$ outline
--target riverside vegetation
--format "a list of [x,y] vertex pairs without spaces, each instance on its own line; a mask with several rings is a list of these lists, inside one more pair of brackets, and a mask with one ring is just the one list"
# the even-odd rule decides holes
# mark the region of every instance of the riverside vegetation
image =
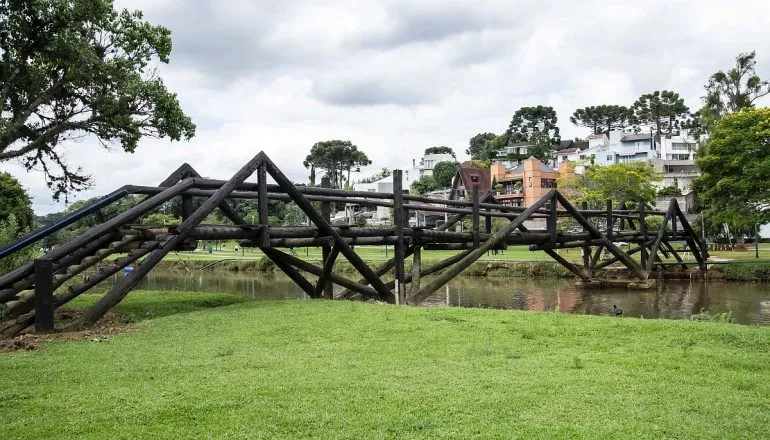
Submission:
[[[139,331],[84,340],[44,342],[41,351],[0,354],[0,375],[0,421],[6,438],[225,438],[762,438],[770,428],[770,383],[766,369],[770,359],[770,329],[721,323],[621,318],[459,308],[431,309],[336,301],[253,301],[239,295],[133,292],[117,308]],[[86,294],[71,305],[83,308],[97,298]]]

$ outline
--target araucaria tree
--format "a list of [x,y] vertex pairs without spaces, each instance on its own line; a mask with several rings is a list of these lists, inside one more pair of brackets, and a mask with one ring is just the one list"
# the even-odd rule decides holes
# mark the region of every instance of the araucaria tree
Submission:
[[528,142],[532,134],[536,132],[545,133],[553,144],[560,143],[559,129],[557,125],[558,119],[556,113],[552,107],[539,105],[535,107],[523,107],[516,111],[514,114],[506,134],[509,142]]
[[745,108],[752,108],[756,100],[770,93],[770,81],[761,79],[756,73],[756,53],[753,51],[749,53],[742,53],[737,56],[735,65],[732,69],[725,71],[720,70],[711,76],[708,83],[705,87],[707,93],[703,98],[704,106],[699,112],[701,125],[707,130],[713,129],[716,121],[727,113],[735,112]]
[[664,90],[645,94],[639,97],[632,107],[634,114],[635,123],[654,128],[658,136],[664,133],[671,134],[673,130],[686,121],[690,116],[689,109],[685,104],[683,99],[676,92]]
[[701,148],[696,163],[702,172],[701,176],[695,179],[693,186],[702,204],[708,207],[708,217],[718,223],[727,223],[736,228],[751,226],[756,222],[762,224],[770,221],[770,107],[769,108],[747,109],[726,115],[718,121],[709,139]]
[[634,111],[627,107],[618,105],[600,105],[598,106],[591,106],[575,110],[570,120],[574,125],[590,128],[593,134],[605,133],[612,130],[618,129],[622,129],[634,123]]
[[343,188],[345,182],[350,182],[350,174],[352,170],[362,166],[366,166],[372,163],[364,152],[360,151],[357,146],[348,141],[338,140],[332,140],[315,143],[312,147],[310,153],[303,162],[303,165],[311,170],[311,184],[315,184],[315,174],[316,170],[323,170],[329,178],[332,188]]
[[166,88],[153,66],[155,59],[167,64],[171,50],[170,32],[166,27],[152,25],[144,21],[140,12],[115,11],[112,0],[0,0],[0,102],[2,109],[0,120],[0,161],[19,160],[29,169],[42,169],[55,198],[90,186],[90,177],[81,169],[68,166],[61,153],[67,140],[92,135],[105,147],[117,143],[125,152],[133,152],[143,136],[180,140],[194,137],[195,125],[183,112],[175,95]]

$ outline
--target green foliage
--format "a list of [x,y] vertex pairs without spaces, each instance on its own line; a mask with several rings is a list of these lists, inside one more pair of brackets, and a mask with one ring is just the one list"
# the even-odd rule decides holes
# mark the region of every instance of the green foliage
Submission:
[[154,212],[149,214],[142,219],[142,224],[147,225],[166,225],[181,224],[182,219],[171,214],[166,213],[162,212]]
[[534,133],[541,132],[546,134],[552,144],[556,144],[560,142],[559,129],[557,125],[558,119],[555,110],[551,107],[539,105],[535,107],[523,107],[515,112],[507,131],[508,141],[513,143],[530,141],[530,136]]
[[634,115],[633,110],[625,106],[613,105],[601,105],[597,106],[591,106],[575,110],[570,120],[574,125],[591,128],[593,134],[605,133],[612,130],[618,129],[622,129],[634,123]]
[[435,180],[433,176],[423,175],[419,180],[413,181],[410,187],[410,193],[420,195],[424,195],[430,192],[435,190],[442,189]]
[[641,95],[633,105],[632,109],[634,113],[634,123],[654,128],[659,137],[663,132],[670,134],[676,128],[687,121],[690,116],[688,107],[684,104],[684,100],[676,92],[665,90]]
[[434,147],[430,147],[425,149],[424,153],[425,155],[434,154],[449,154],[453,157],[456,157],[454,150],[452,148],[445,146],[438,146]]
[[735,263],[719,265],[717,268],[724,276],[725,280],[736,281],[749,281],[770,282],[770,263],[764,262],[765,263]]
[[460,164],[456,162],[443,161],[435,164],[433,171],[433,178],[436,184],[439,189],[447,188],[451,187],[453,179],[459,170]]
[[16,223],[18,229],[29,229],[33,226],[34,216],[31,206],[31,201],[27,193],[18,180],[8,173],[2,172],[0,175],[0,209],[0,222],[4,221],[8,221],[10,216],[14,216],[14,223]]
[[628,163],[621,163],[605,166],[593,166],[586,168],[583,174],[575,177],[573,181],[575,192],[577,196],[577,202],[586,202],[591,206],[603,206],[606,200],[610,199],[617,203],[621,201],[637,203],[641,202],[652,203],[657,192],[654,183],[663,177],[649,165],[641,162],[632,162]]
[[681,189],[675,186],[666,186],[668,187],[661,188],[658,193],[659,196],[673,197],[682,195]]
[[284,204],[283,213],[283,219],[281,223],[284,226],[302,226],[307,224],[307,217],[300,207],[294,203],[290,203],[288,204]]
[[194,137],[195,125],[182,111],[176,96],[167,90],[153,65],[155,60],[168,64],[171,48],[170,32],[166,27],[152,25],[142,20],[141,11],[115,11],[112,0],[1,0],[0,5],[0,46],[2,54],[0,70],[0,103],[3,107],[0,122],[0,161],[19,160],[29,169],[42,168],[55,199],[90,186],[90,177],[79,168],[73,170],[63,160],[61,150],[70,138],[94,135],[103,144],[118,143],[125,152],[133,152],[143,136],[180,140]]
[[[15,214],[9,213],[4,219],[0,219],[0,248],[4,247],[14,242],[29,232],[29,229],[22,227],[16,219]],[[32,260],[34,252],[31,244],[23,249],[0,259],[0,276],[11,271]]]
[[739,112],[728,114],[717,123],[711,136],[702,148],[696,162],[703,174],[693,182],[693,187],[699,196],[701,203],[708,207],[707,216],[712,222],[727,223],[731,226],[750,225],[756,222],[763,223],[770,221],[770,151],[770,108],[746,109]]
[[[703,114],[710,116],[713,122],[730,112],[736,112],[746,108],[752,108],[756,100],[770,93],[770,81],[760,79],[756,72],[756,51],[737,55],[735,67],[725,72],[721,70],[711,76],[707,85],[705,86],[707,93],[703,98],[704,104]],[[713,129],[713,124],[708,125]]]
[[530,135],[529,140],[530,144],[528,148],[528,156],[532,156],[545,163],[548,163],[552,158],[554,149],[554,145],[548,135],[544,132],[536,131]]
[[314,184],[315,174],[315,170],[323,170],[329,178],[331,186],[339,189],[343,188],[346,181],[350,182],[350,173],[354,168],[357,172],[359,167],[369,165],[372,163],[364,152],[359,150],[357,146],[348,141],[338,140],[331,140],[329,141],[318,142],[312,146],[310,153],[304,160],[303,165],[311,170],[311,184]]
[[498,136],[493,133],[490,133],[480,133],[472,137],[469,142],[469,147],[466,152],[472,160],[480,160],[482,161],[492,159],[495,157],[499,142],[494,142],[498,140]]
[[663,216],[659,216],[655,215],[657,216],[645,216],[645,220],[647,225],[648,231],[658,231],[663,222],[664,218]]

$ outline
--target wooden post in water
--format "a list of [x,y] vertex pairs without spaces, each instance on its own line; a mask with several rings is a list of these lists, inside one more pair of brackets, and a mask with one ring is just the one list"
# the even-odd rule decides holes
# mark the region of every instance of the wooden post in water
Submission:
[[393,170],[393,177],[394,213],[394,227],[397,240],[395,246],[395,268],[396,282],[395,286],[396,294],[396,304],[404,304],[406,296],[404,288],[405,272],[405,266],[404,231],[404,217],[403,200],[402,177],[402,170]]
[[480,213],[479,206],[479,188],[477,184],[472,185],[472,223],[473,243],[474,247],[478,247],[480,245],[479,230],[479,217]]
[[412,274],[410,286],[410,294],[413,295],[419,291],[420,287],[421,263],[421,246],[416,246],[413,253],[412,257],[413,259]]
[[[327,223],[331,223],[331,203],[327,201],[321,201],[321,215]],[[333,299],[333,284],[327,277],[323,285],[323,296],[328,299]],[[326,243],[322,247],[322,258],[324,262],[327,262],[331,253],[331,244]],[[324,176],[321,180],[321,188],[330,188],[330,179],[328,176]]]
[[[591,275],[591,264],[590,266],[591,258],[591,246],[585,246],[582,248],[583,256],[582,254],[583,260],[583,264],[586,274]],[[586,201],[583,201],[581,205],[582,209],[585,211],[588,209],[588,205]],[[583,232],[586,232],[588,230],[584,227],[582,227]]]
[[51,260],[45,259],[36,259],[34,263],[35,295],[35,331],[39,333],[45,333],[54,331],[54,311],[53,288],[53,264]]
[[639,227],[643,237],[639,244],[641,246],[640,251],[640,259],[642,267],[646,267],[648,255],[647,250],[647,244],[648,240],[647,235],[647,226],[645,216],[645,206],[644,202],[640,202],[639,209]]

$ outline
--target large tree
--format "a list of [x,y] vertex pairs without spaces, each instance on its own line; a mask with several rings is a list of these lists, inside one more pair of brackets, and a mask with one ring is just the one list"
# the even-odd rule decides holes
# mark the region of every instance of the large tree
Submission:
[[528,151],[529,156],[534,157],[547,164],[552,158],[555,145],[551,142],[551,138],[544,132],[534,132],[529,139],[530,144]]
[[352,170],[362,166],[366,166],[372,163],[364,152],[360,151],[357,146],[348,141],[338,140],[332,140],[315,143],[311,148],[310,154],[306,156],[303,165],[311,170],[311,184],[314,184],[315,170],[323,170],[330,179],[331,187],[338,188],[343,188],[345,182],[350,182],[350,174]]
[[605,133],[615,129],[622,129],[634,123],[634,111],[627,107],[618,105],[600,105],[598,106],[591,106],[575,110],[570,120],[574,125],[590,128],[593,134]]
[[453,179],[459,170],[460,164],[456,162],[447,161],[443,161],[436,164],[433,169],[433,177],[438,188],[447,188],[451,187]]
[[727,223],[734,226],[743,223],[763,223],[770,222],[770,108],[746,109],[739,112],[728,114],[719,120],[707,142],[702,146],[696,163],[703,174],[694,181],[693,186],[702,204],[706,206],[709,218],[719,223]]
[[466,152],[472,160],[488,160],[494,158],[496,151],[495,149],[497,145],[493,142],[499,137],[493,133],[485,132],[487,133],[480,133],[472,137],[469,142],[469,147]]
[[0,102],[2,109],[0,120],[0,161],[19,160],[28,169],[41,169],[56,198],[89,186],[90,178],[82,169],[70,167],[63,158],[62,149],[70,139],[93,135],[105,148],[117,143],[125,152],[133,152],[143,136],[174,139],[190,139],[196,127],[181,109],[176,95],[168,91],[153,65],[156,60],[167,64],[171,50],[170,31],[165,27],[151,25],[143,20],[141,12],[115,11],[112,0],[0,0]]
[[756,53],[753,51],[749,53],[742,53],[737,56],[734,67],[726,71],[720,70],[712,75],[705,87],[707,94],[702,98],[705,106],[699,111],[700,123],[706,130],[712,130],[717,120],[726,114],[753,107],[756,100],[770,93],[770,81],[761,79],[756,73]]
[[506,132],[509,138],[508,142],[527,142],[532,134],[536,132],[546,133],[550,138],[552,143],[557,145],[560,141],[559,129],[557,125],[558,119],[555,110],[551,107],[539,105],[535,107],[523,107],[516,111]]
[[16,178],[8,173],[0,173],[0,221],[7,221],[12,214],[19,230],[27,230],[33,226],[34,216],[31,206],[31,201],[26,191]]
[[642,162],[631,162],[602,166],[595,166],[587,167],[582,175],[574,175],[567,179],[560,179],[559,184],[560,190],[573,195],[577,202],[587,201],[592,207],[601,207],[606,200],[610,199],[617,203],[623,201],[632,204],[637,204],[642,202],[649,203],[653,202],[657,191],[654,183],[661,180],[662,176],[658,173],[649,164]]
[[683,99],[676,92],[664,90],[641,95],[633,105],[632,108],[634,115],[635,123],[655,129],[658,137],[664,133],[671,134],[674,129],[685,123],[690,116],[689,109],[685,104]]

